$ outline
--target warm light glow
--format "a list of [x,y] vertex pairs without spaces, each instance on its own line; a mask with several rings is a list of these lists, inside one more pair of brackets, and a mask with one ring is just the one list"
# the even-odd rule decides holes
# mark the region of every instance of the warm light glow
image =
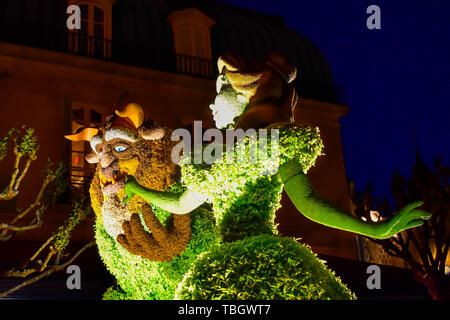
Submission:
[[370,210],[370,217],[373,222],[377,222],[381,220],[381,216],[379,212],[374,210]]

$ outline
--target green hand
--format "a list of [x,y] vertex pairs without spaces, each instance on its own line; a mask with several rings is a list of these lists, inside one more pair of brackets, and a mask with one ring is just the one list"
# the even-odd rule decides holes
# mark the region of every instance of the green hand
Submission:
[[306,175],[302,173],[301,166],[293,160],[280,166],[279,170],[279,174],[284,184],[284,188],[289,197],[299,211],[306,217],[314,221],[330,227],[352,232],[379,239],[384,239],[389,238],[403,230],[419,226],[424,223],[423,219],[429,219],[431,214],[421,210],[415,209],[423,204],[423,202],[416,202],[408,205],[395,215],[392,219],[378,223],[365,222],[355,217],[345,213],[335,206],[322,198],[314,191]]
[[127,176],[124,189],[126,193],[126,197],[123,201],[124,205],[131,200],[135,194],[150,204],[155,205],[169,212],[177,214],[185,214],[191,212],[205,202],[196,194],[188,190],[179,193],[154,190],[148,188],[139,184],[133,176]]
[[126,177],[125,188],[126,196],[122,202],[125,204],[129,202],[133,197],[135,194],[135,189],[134,187],[138,184],[136,180],[133,176],[129,175]]
[[390,220],[384,223],[385,227],[385,232],[384,237],[387,238],[391,237],[400,232],[407,229],[417,227],[423,225],[424,219],[427,220],[431,218],[432,214],[425,211],[416,209],[417,208],[424,204],[421,200],[407,205],[402,209]]

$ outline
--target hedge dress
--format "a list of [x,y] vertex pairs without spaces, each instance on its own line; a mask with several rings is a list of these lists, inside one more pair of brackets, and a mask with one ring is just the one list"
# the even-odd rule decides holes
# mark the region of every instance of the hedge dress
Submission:
[[[230,152],[211,165],[181,163],[182,181],[187,188],[201,195],[212,205],[215,221],[221,235],[221,244],[202,254],[195,262],[179,287],[176,296],[180,299],[355,299],[349,290],[331,270],[327,268],[309,248],[293,239],[279,236],[274,220],[276,211],[280,206],[283,184],[277,172],[277,166],[296,158],[306,173],[321,153],[323,147],[318,128],[301,127],[289,124],[277,124],[270,127],[279,131],[279,153],[272,158],[270,133],[266,134],[268,157],[262,157],[252,163],[226,160]],[[257,138],[247,137],[236,145],[233,155],[237,160],[239,151],[244,152],[248,160],[251,147],[259,146],[259,139],[266,139],[262,137]]]

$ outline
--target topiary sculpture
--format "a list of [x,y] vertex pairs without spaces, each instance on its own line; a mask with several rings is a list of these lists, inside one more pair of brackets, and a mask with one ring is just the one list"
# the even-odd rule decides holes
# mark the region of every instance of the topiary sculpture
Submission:
[[[292,85],[297,70],[282,57],[271,53],[262,63],[248,64],[235,55],[223,56],[218,62],[220,74],[217,81],[217,97],[211,107],[217,128],[250,130],[265,128],[271,131],[271,140],[263,132],[247,135],[231,146],[215,147],[215,160],[211,163],[191,161],[196,156],[186,152],[181,162],[181,183],[175,183],[175,168],[169,157],[174,145],[167,138],[168,129],[145,125],[139,120],[125,128],[123,121],[142,118],[142,111],[134,105],[117,114],[102,131],[89,140],[96,153],[91,158],[99,162],[99,177],[93,182],[92,196],[97,199],[93,209],[99,213],[97,227],[97,239],[102,257],[111,271],[117,278],[122,291],[108,291],[106,298],[251,299],[354,299],[354,295],[316,256],[309,248],[292,239],[278,236],[274,220],[279,205],[283,188],[300,212],[312,220],[329,226],[378,238],[389,237],[405,229],[420,225],[429,215],[410,206],[399,212],[393,219],[376,225],[366,223],[342,212],[319,197],[312,188],[305,174],[321,153],[323,147],[318,130],[294,125],[292,110],[296,103],[296,93]],[[261,151],[270,149],[268,157],[258,157],[249,162],[252,150]],[[204,209],[203,203],[212,204],[212,213]]]

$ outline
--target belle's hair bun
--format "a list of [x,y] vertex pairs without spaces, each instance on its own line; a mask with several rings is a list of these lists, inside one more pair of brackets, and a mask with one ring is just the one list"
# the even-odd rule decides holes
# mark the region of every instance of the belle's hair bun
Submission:
[[270,53],[266,55],[264,62],[269,66],[278,72],[283,79],[288,83],[290,83],[296,78],[297,74],[297,68],[288,61],[287,58],[280,54],[276,53]]

